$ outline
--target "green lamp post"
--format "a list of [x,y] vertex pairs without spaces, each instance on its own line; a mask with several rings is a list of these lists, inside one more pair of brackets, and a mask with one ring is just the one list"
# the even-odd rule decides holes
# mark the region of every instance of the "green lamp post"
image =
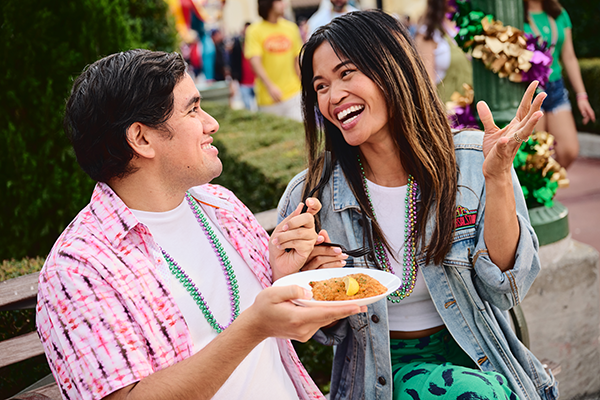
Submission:
[[[523,84],[511,82],[506,78],[502,78],[486,68],[480,60],[473,60],[473,70],[474,102],[485,100],[492,111],[497,125],[503,126],[509,123],[515,116],[525,88]],[[540,245],[550,244],[566,237],[569,233],[568,218],[568,209],[558,201],[554,201],[554,206],[550,207],[543,206],[531,208],[529,214],[532,225],[538,237]],[[524,18],[523,2],[519,0],[471,0],[474,10],[480,10],[488,14],[492,14],[497,20],[502,22],[505,26],[509,25],[523,30]]]
[[[482,62],[478,61],[474,61],[473,69],[474,101],[486,100],[492,111],[497,125],[502,126],[507,124],[514,118],[524,91],[523,85],[512,82],[505,78],[500,78],[493,72],[485,68]],[[522,30],[524,22],[523,9],[521,0],[472,0],[473,9],[482,11],[488,14],[494,15],[496,19],[500,21],[505,25],[510,25]]]

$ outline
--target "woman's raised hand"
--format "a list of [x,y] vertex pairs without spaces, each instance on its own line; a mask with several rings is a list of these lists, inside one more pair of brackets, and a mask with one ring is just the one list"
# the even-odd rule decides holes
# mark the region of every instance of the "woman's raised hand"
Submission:
[[527,140],[532,133],[535,126],[543,114],[540,108],[547,93],[539,93],[534,99],[534,94],[539,82],[533,81],[528,87],[521,101],[515,117],[506,127],[500,129],[495,123],[492,114],[487,104],[483,101],[478,102],[477,109],[480,119],[484,127],[483,151],[485,159],[483,166],[483,173],[486,179],[490,177],[510,175],[513,160],[522,142]]

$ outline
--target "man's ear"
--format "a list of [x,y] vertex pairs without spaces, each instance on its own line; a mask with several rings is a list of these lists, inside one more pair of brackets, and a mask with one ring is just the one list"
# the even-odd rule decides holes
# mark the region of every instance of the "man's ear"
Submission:
[[155,158],[155,150],[152,145],[153,143],[153,139],[156,139],[156,135],[152,135],[151,129],[145,125],[135,121],[127,130],[127,139],[130,145],[140,158]]

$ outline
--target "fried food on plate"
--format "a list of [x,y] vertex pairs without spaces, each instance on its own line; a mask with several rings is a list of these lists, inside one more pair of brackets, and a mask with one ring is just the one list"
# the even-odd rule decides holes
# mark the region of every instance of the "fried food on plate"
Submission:
[[[320,301],[331,301],[359,299],[376,296],[386,292],[387,288],[378,281],[367,274],[360,273],[347,275],[348,278],[344,277],[338,277],[325,280],[308,282],[312,289],[314,299]],[[358,285],[358,290],[356,291],[355,281]]]

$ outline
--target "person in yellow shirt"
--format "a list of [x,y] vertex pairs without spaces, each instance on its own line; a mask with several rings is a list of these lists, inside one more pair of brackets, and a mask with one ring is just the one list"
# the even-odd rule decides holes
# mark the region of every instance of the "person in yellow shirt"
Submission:
[[284,4],[282,0],[258,0],[258,12],[262,20],[254,23],[249,26],[246,33],[245,50],[245,56],[250,60],[257,79],[255,87],[258,109],[261,111],[302,121],[300,93],[301,89],[298,56],[302,45],[302,41],[299,29],[296,24],[283,18]]

